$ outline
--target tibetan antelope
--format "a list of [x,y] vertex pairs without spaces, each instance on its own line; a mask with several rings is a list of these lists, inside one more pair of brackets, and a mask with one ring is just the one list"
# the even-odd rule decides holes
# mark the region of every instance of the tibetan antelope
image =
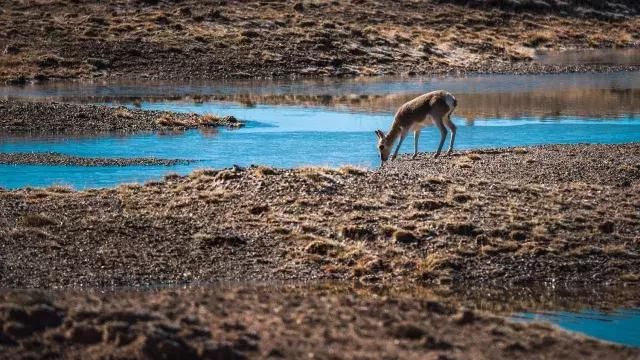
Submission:
[[391,160],[395,159],[403,141],[410,131],[413,131],[414,137],[414,150],[413,159],[417,156],[420,132],[423,127],[432,123],[439,129],[441,137],[439,145],[434,157],[438,157],[440,153],[447,135],[447,128],[451,131],[451,135],[448,154],[452,153],[456,132],[456,127],[451,120],[450,116],[457,106],[457,101],[453,95],[446,91],[439,90],[427,93],[420,96],[402,105],[396,113],[390,130],[386,135],[380,130],[375,131],[378,138],[378,148],[382,163],[388,160],[392,148],[396,140],[400,138]]

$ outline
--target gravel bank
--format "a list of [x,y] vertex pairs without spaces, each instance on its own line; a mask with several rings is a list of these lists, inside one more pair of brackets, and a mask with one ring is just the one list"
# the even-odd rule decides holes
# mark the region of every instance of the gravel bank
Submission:
[[49,102],[45,103],[7,100],[0,100],[0,133],[9,134],[93,134],[109,132],[124,132],[147,131],[176,130],[216,126],[225,126],[233,128],[240,127],[244,124],[233,117],[220,117],[212,115],[185,114],[159,111],[149,111],[119,107]]
[[0,153],[0,164],[17,165],[17,164],[28,165],[64,165],[87,166],[130,166],[134,165],[155,166],[170,166],[184,164],[188,164],[194,161],[177,159],[141,158],[92,158],[72,156],[51,152],[46,153]]
[[405,282],[459,284],[557,282],[600,284],[640,281],[640,220],[640,144],[621,145],[560,145],[513,149],[498,149],[466,152],[435,159],[423,153],[415,162],[403,157],[380,170],[304,168],[287,170],[264,168],[201,170],[184,177],[171,175],[165,181],[107,189],[77,192],[61,187],[0,192],[0,282],[6,286],[48,287],[74,285],[135,285],[220,280],[352,279],[370,283]]

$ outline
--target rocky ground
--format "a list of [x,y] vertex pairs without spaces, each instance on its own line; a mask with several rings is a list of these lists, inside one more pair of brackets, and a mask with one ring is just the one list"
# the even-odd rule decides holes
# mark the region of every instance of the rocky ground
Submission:
[[199,1],[93,1],[48,0],[44,1],[5,1],[0,12],[0,80],[15,84],[58,78],[100,78],[207,79],[261,77],[409,74],[461,72],[543,72],[629,69],[633,66],[605,66],[541,65],[531,61],[535,51],[552,49],[622,47],[636,46],[640,40],[639,5],[631,0],[588,1],[576,5],[572,2],[554,0],[516,1],[463,0],[445,1],[368,1]]
[[350,167],[338,169],[308,168],[286,170],[258,167],[245,169],[199,170],[188,176],[168,175],[165,180],[101,190],[75,191],[62,187],[0,191],[0,283],[12,287],[30,287],[138,285],[219,280],[351,279],[371,283],[406,282],[452,284],[559,282],[602,284],[640,281],[640,214],[640,144],[555,146],[471,151],[435,159],[423,153],[415,162],[403,157],[374,172]]
[[315,286],[221,285],[211,288],[166,289],[141,291],[123,290],[116,292],[70,290],[49,292],[3,290],[0,294],[0,358],[129,359],[133,358],[176,359],[316,358],[321,359],[558,359],[640,359],[640,350],[608,344],[558,330],[546,324],[517,323],[483,312],[459,306],[448,297],[432,293],[405,295],[389,295],[372,288],[345,288],[328,284]]
[[88,166],[129,166],[133,165],[156,166],[170,166],[182,164],[187,164],[191,162],[190,160],[149,158],[92,158],[72,156],[58,153],[49,152],[47,153],[0,153],[0,164],[6,164],[13,165],[17,164],[40,165],[65,165]]
[[31,102],[0,99],[0,134],[9,135],[32,134],[91,134],[112,132],[156,131],[179,130],[194,128],[218,126],[225,126],[235,128],[240,127],[243,123],[230,116],[220,117],[209,114],[202,115],[132,109],[124,107],[113,107],[98,105],[90,105],[49,102]]

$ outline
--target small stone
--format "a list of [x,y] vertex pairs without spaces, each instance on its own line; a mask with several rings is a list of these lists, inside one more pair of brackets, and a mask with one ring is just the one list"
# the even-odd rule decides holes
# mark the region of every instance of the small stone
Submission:
[[464,325],[469,324],[475,321],[476,318],[474,312],[471,310],[466,309],[461,311],[453,316],[453,321],[460,325]]
[[94,344],[100,342],[102,339],[102,331],[99,329],[97,327],[85,324],[79,324],[70,329],[65,336],[72,342],[82,344]]
[[398,230],[393,233],[393,238],[396,243],[405,244],[410,244],[419,242],[419,239],[412,232],[408,231],[400,230]]
[[103,331],[103,341],[108,342],[113,342],[117,346],[123,346],[128,344],[132,342],[137,336],[130,331],[130,326],[128,323],[119,321],[114,321],[105,323]]
[[443,340],[434,338],[433,336],[427,336],[424,341],[423,344],[424,347],[430,350],[449,350],[453,348],[453,346],[449,343]]
[[240,336],[242,337],[238,338],[234,344],[234,348],[235,348],[241,351],[255,351],[259,350],[259,347],[257,341],[247,336]]
[[7,321],[14,321],[18,322],[25,323],[29,321],[29,316],[23,308],[16,305],[7,304],[0,308],[0,319]]
[[29,336],[33,333],[33,329],[28,325],[18,322],[12,322],[14,321],[5,323],[3,329],[5,333],[14,338],[21,338]]
[[176,337],[175,335],[166,333],[158,329],[154,329],[151,334],[147,335],[144,339],[142,349],[145,354],[151,358],[156,359],[186,359],[184,360],[195,359],[197,354],[191,347],[180,338]]
[[401,338],[415,340],[422,338],[426,334],[425,330],[421,327],[413,323],[408,322],[406,323],[397,324],[392,327],[392,335],[397,338]]
[[41,330],[46,328],[59,326],[62,322],[63,318],[52,306],[44,304],[39,304],[29,309],[28,313],[32,323],[34,324],[37,330]]
[[613,233],[615,229],[615,224],[611,221],[606,221],[598,225],[598,229],[603,233],[608,234]]

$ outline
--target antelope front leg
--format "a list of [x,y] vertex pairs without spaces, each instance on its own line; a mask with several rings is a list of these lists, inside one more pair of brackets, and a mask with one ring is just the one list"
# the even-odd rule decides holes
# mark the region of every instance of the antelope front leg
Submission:
[[406,136],[406,133],[403,133],[400,138],[399,142],[391,159],[391,160],[395,160],[397,156],[402,143]]
[[447,152],[447,156],[451,154],[453,150],[455,140],[457,127],[455,125],[452,121],[449,115],[445,124],[450,131],[451,131],[451,135],[449,147]]
[[414,159],[417,157],[418,151],[418,142],[420,135],[420,130],[416,130],[418,131],[414,131],[414,153],[412,159]]
[[441,137],[437,151],[434,155],[434,158],[437,158],[440,154],[447,135],[447,133],[446,129],[442,123],[441,120],[440,122],[436,122],[436,125],[440,131]]

